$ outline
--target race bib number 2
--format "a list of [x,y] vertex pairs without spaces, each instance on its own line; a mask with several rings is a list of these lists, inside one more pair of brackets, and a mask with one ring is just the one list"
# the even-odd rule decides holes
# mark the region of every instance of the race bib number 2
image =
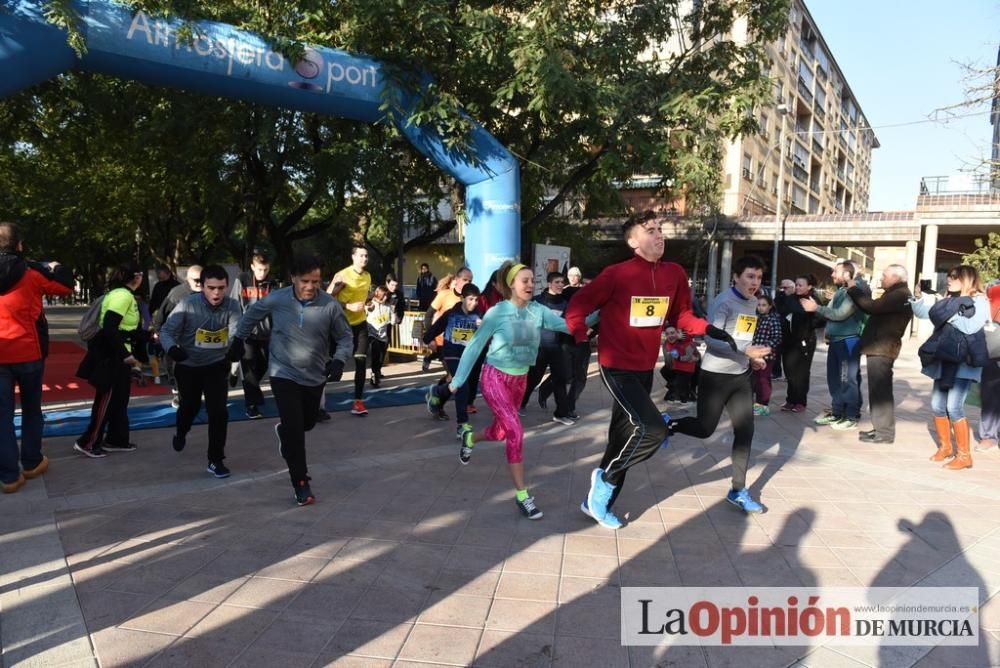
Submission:
[[669,297],[656,297],[632,296],[631,301],[629,325],[633,327],[660,327],[665,320],[669,309]]
[[195,337],[195,347],[205,349],[223,349],[228,347],[228,330],[224,329],[212,331],[203,329],[197,329]]
[[451,335],[452,342],[458,344],[466,344],[471,341],[476,330],[465,328],[453,328]]

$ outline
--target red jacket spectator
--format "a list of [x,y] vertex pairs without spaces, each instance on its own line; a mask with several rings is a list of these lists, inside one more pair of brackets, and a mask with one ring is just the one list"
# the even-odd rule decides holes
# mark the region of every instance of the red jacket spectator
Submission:
[[38,326],[43,309],[42,296],[67,296],[73,293],[72,279],[68,269],[58,267],[57,274],[50,271],[43,265],[27,262],[17,254],[0,254],[0,364],[14,364],[42,360],[43,354]]

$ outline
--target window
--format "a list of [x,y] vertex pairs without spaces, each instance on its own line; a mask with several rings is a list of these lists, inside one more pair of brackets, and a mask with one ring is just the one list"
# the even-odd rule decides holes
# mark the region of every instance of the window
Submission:
[[825,111],[826,103],[826,94],[823,85],[817,85],[814,93],[815,95],[815,102],[816,110],[820,112]]
[[817,73],[821,76],[825,77],[829,74],[830,68],[828,57],[821,46],[815,49],[815,56],[817,60]]
[[745,153],[743,157],[743,161],[742,174],[744,179],[748,180],[752,180],[752,158],[750,155]]
[[768,116],[766,114],[762,113],[759,119],[759,126],[760,130],[759,132],[762,137],[766,139],[769,137],[769,130],[768,126],[769,120]]

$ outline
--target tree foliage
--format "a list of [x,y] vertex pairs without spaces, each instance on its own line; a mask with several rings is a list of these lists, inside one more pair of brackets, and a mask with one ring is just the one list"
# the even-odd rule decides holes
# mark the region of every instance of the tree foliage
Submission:
[[[432,80],[410,122],[432,125],[460,149],[473,117],[519,157],[522,170],[522,217],[524,246],[551,238],[584,251],[588,228],[571,221],[626,213],[617,188],[634,174],[659,175],[664,196],[686,196],[690,209],[710,209],[719,199],[723,142],[755,128],[753,108],[771,92],[761,71],[762,45],[786,29],[788,0],[649,1],[515,0],[501,3],[478,0],[270,0],[133,0],[128,6],[154,14],[222,21],[262,34],[288,55],[313,42],[377,57],[400,86],[413,86],[425,74]],[[418,232],[408,247],[441,237],[457,224],[437,214],[440,200],[461,206],[462,190],[411,148],[389,122],[371,126],[88,75],[70,73],[0,105],[0,178],[16,187],[0,199],[0,215],[30,221],[55,251],[75,243],[113,253],[133,252],[170,263],[228,257],[245,260],[247,248],[261,241],[272,244],[283,262],[298,244],[334,254],[356,240],[367,243],[387,268],[398,251],[399,227],[405,222]],[[73,27],[68,2],[56,2],[50,11],[51,20]],[[744,30],[752,37],[746,44],[728,37]]]
[[986,240],[978,238],[974,241],[976,249],[973,253],[963,256],[962,263],[970,265],[976,268],[984,282],[1000,279],[1000,233],[990,232]]

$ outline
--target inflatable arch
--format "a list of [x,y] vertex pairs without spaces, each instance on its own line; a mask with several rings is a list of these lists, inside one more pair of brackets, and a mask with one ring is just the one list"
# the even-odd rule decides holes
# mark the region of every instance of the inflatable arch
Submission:
[[[155,84],[372,123],[385,117],[379,109],[389,83],[383,76],[379,61],[333,49],[309,47],[302,62],[290,63],[258,36],[217,22],[197,22],[193,42],[177,41],[180,22],[157,18],[113,4],[111,0],[78,0],[74,3],[88,50],[80,59],[67,44],[65,32],[46,22],[41,0],[0,0],[0,100],[74,67]],[[466,187],[466,260],[480,285],[484,285],[493,269],[520,253],[520,191],[518,163],[509,151],[478,124],[467,138],[477,159],[474,165],[446,148],[441,137],[428,128],[406,123],[406,112],[396,126],[420,152]],[[405,112],[416,102],[415,96],[396,90]]]

